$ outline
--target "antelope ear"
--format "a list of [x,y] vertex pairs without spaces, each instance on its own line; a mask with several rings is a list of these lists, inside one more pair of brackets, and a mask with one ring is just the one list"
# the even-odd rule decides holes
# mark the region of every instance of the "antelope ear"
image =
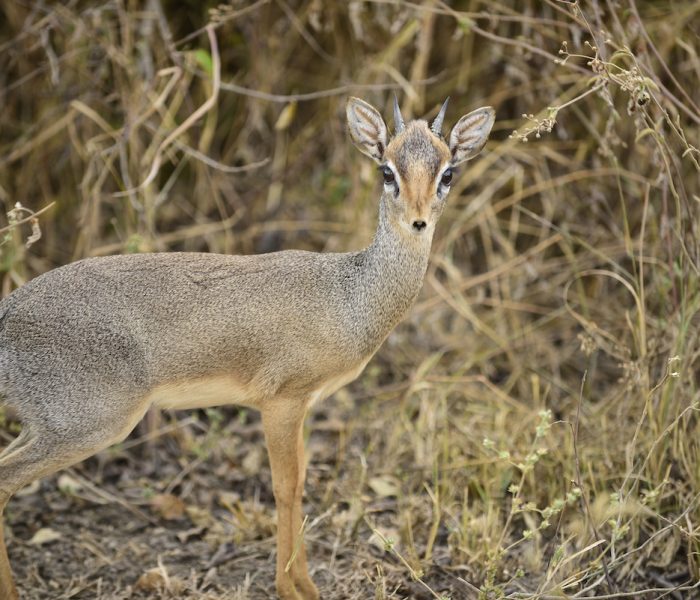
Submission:
[[346,111],[349,131],[352,140],[359,150],[372,158],[378,163],[382,162],[387,142],[387,128],[379,112],[371,105],[356,97],[350,97],[347,102]]
[[451,131],[449,139],[449,148],[452,154],[451,164],[455,166],[474,157],[481,151],[487,140],[495,120],[495,111],[490,107],[482,107],[471,112],[460,119]]

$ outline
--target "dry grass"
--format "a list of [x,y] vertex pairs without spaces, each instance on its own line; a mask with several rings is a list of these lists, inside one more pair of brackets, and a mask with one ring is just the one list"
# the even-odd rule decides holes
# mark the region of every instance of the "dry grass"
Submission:
[[[310,421],[307,535],[316,576],[326,598],[689,598],[700,581],[700,276],[700,87],[700,5],[696,2],[587,1],[341,2],[262,0],[204,9],[199,2],[69,2],[59,5],[19,1],[3,3],[0,33],[0,198],[10,219],[2,247],[3,295],[47,269],[90,255],[159,250],[252,253],[288,248],[334,251],[358,248],[372,236],[379,188],[373,166],[351,149],[344,129],[343,106],[349,92],[389,109],[392,89],[403,99],[404,114],[432,115],[446,95],[452,96],[447,123],[482,103],[497,108],[497,127],[483,155],[460,174],[436,237],[433,258],[421,298],[359,380],[316,409]],[[125,598],[157,589],[160,597],[264,599],[270,592],[273,547],[269,475],[256,416],[227,409],[194,415],[170,415],[120,448],[80,466],[91,492],[56,494],[53,479],[13,503],[11,556],[28,597]],[[75,556],[88,572],[31,567],[53,559],[27,541],[47,518],[45,501],[57,514],[50,527],[64,532],[55,554]],[[140,508],[144,537],[123,533],[116,507]],[[96,510],[81,526],[100,537],[79,543],[68,509]],[[157,495],[182,501],[184,516],[164,514]],[[235,539],[238,559],[216,562],[225,539]],[[139,574],[152,567],[154,586],[134,590]],[[174,535],[200,527],[187,545]],[[113,542],[133,536],[133,553]]]

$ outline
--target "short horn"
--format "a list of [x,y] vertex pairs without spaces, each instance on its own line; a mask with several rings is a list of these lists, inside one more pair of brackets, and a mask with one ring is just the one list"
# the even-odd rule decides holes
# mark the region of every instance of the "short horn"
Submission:
[[405,127],[405,125],[401,114],[399,105],[398,100],[396,94],[394,94],[394,121],[395,133],[397,134],[403,131]]
[[442,134],[442,127],[445,114],[447,106],[449,101],[449,96],[443,104],[438,114],[432,123],[431,127],[431,131],[440,137]]

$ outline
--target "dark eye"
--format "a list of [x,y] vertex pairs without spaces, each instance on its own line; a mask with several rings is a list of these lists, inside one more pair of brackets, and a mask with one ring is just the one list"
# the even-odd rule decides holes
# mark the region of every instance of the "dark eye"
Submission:
[[386,166],[385,165],[382,169],[384,183],[387,184],[391,184],[395,182],[395,177],[393,172],[390,167]]
[[452,180],[452,176],[453,176],[452,170],[448,168],[443,174],[441,179],[441,183],[445,186],[449,186]]

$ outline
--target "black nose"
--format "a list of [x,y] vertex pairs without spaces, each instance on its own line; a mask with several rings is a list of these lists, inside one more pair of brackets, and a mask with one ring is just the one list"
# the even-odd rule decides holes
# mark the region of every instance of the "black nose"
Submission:
[[427,226],[426,222],[421,220],[417,220],[412,223],[413,228],[417,231],[421,231],[423,229]]

